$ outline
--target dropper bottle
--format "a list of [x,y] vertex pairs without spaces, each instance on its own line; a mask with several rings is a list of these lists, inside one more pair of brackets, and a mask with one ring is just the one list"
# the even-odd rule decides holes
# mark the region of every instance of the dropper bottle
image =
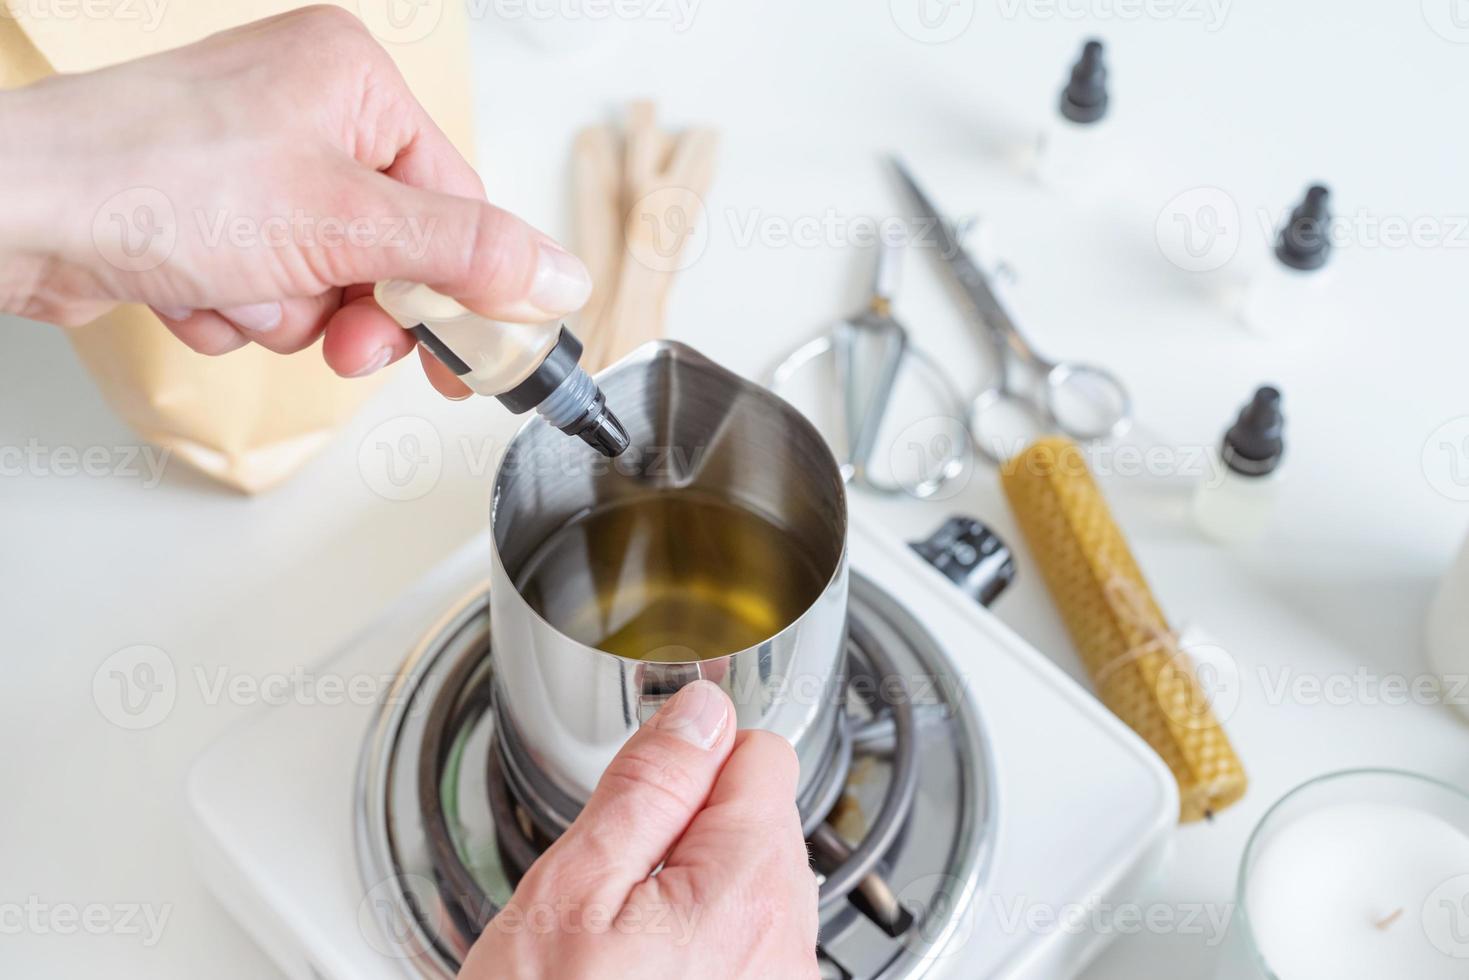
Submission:
[[1287,222],[1280,230],[1271,256],[1249,284],[1239,317],[1250,330],[1264,336],[1279,336],[1289,331],[1306,329],[1320,318],[1323,285],[1327,280],[1327,262],[1330,252],[1330,195],[1327,186],[1316,184],[1308,188],[1304,197],[1293,209]]
[[1055,186],[1077,187],[1096,175],[1098,138],[1109,104],[1104,48],[1101,41],[1092,38],[1085,43],[1061,93],[1057,115],[1039,137],[1036,176],[1042,183]]
[[1193,509],[1197,524],[1206,535],[1223,542],[1248,540],[1260,536],[1268,524],[1280,481],[1279,470],[1284,451],[1281,394],[1274,386],[1262,386],[1256,390],[1250,402],[1241,411],[1235,424],[1225,433],[1219,453],[1220,472],[1217,477],[1205,479],[1196,492]]
[[423,285],[400,280],[388,280],[377,284],[374,293],[376,303],[476,393],[495,397],[513,413],[521,414],[532,409],[566,434],[577,436],[606,457],[616,457],[629,447],[627,431],[606,404],[605,396],[594,380],[578,365],[583,347],[570,330],[554,321],[534,325],[496,321],[472,312],[454,300]]

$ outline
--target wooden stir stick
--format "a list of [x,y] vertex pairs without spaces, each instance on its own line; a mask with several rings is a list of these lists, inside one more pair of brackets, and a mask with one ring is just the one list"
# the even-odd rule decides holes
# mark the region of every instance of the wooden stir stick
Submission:
[[[580,322],[586,345],[584,364],[595,371],[642,344],[663,335],[667,294],[676,272],[698,256],[688,248],[705,216],[703,200],[713,176],[718,136],[709,129],[692,129],[673,135],[657,129],[653,104],[639,101],[630,107],[618,174],[612,172],[610,161],[616,160],[616,149],[605,126],[586,131],[577,140],[576,182],[578,237],[596,282],[593,297]],[[610,224],[619,231],[611,251],[616,261],[608,261],[609,214],[622,217]]]

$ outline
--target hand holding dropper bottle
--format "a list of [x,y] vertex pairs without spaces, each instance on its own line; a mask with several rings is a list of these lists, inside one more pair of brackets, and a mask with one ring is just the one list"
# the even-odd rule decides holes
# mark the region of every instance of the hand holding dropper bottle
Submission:
[[376,303],[477,394],[494,396],[515,415],[534,409],[550,423],[569,435],[576,435],[606,457],[616,457],[628,448],[629,439],[624,426],[607,406],[603,392],[579,364],[583,347],[571,331],[554,320],[536,325],[495,321],[470,311],[456,301],[421,284],[398,280],[379,282],[374,291]]

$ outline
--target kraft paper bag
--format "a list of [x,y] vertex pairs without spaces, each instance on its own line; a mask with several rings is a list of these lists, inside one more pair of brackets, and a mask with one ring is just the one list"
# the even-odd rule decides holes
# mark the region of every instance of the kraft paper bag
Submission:
[[[194,353],[177,340],[145,306],[125,304],[90,324],[67,332],[80,357],[109,403],[139,435],[230,487],[254,494],[284,481],[318,451],[380,383],[380,379],[339,379],[313,350],[285,357],[251,345],[217,359]],[[306,5],[290,0],[125,0],[0,0],[0,88],[25,85],[56,72],[87,71],[186,44],[218,31]],[[472,153],[472,112],[465,9],[461,3],[432,0],[393,12],[400,0],[338,0],[340,5],[362,18],[395,59],[413,92],[462,153]]]

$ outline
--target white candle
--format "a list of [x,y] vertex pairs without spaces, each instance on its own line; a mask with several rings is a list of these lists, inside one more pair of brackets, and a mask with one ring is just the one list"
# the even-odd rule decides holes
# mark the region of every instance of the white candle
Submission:
[[1257,953],[1279,980],[1461,980],[1469,976],[1469,869],[1469,835],[1434,814],[1403,805],[1372,802],[1346,802],[1322,807],[1289,820],[1264,841],[1250,868],[1244,896],[1246,913]]

